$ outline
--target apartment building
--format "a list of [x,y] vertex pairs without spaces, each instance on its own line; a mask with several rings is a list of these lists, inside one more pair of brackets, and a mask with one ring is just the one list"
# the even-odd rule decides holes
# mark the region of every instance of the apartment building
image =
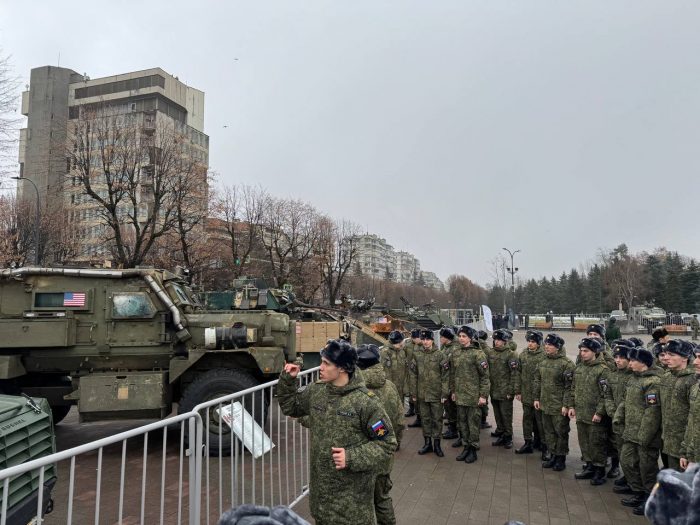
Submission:
[[356,262],[353,267],[353,273],[379,279],[396,280],[396,255],[392,246],[387,243],[386,240],[374,234],[367,234],[357,237],[357,249]]

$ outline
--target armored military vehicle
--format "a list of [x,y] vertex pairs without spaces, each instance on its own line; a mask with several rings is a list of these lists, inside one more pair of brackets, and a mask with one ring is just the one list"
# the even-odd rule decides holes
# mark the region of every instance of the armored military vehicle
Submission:
[[[182,275],[159,269],[118,270],[55,268],[21,268],[0,270],[0,393],[13,394],[20,392],[48,399],[56,422],[64,418],[73,404],[77,406],[81,421],[135,418],[160,419],[171,413],[173,403],[179,403],[179,413],[187,412],[201,402],[252,387],[277,377],[287,360],[295,360],[295,324],[286,314],[270,310],[209,311],[204,309]],[[210,427],[212,449],[219,446],[219,421],[212,419]],[[259,407],[270,402],[259,393],[254,405]],[[228,428],[221,428],[225,448],[230,441]],[[264,418],[263,411],[258,411],[257,419]],[[219,418],[214,410],[211,418]]]

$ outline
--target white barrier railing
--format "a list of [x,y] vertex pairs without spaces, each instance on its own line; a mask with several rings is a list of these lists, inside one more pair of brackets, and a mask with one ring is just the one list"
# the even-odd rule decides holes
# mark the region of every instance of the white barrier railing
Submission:
[[[51,514],[41,515],[46,506],[43,492],[40,488],[34,516],[37,524],[64,523],[69,524],[101,523],[182,524],[195,525],[217,523],[220,515],[231,507],[246,503],[294,506],[308,494],[309,474],[309,433],[299,422],[282,414],[272,393],[277,380],[200,404],[191,411],[21,464],[0,470],[0,492],[3,504],[0,510],[0,525],[15,525],[6,521],[11,479],[28,473],[39,471],[39,487],[43,486],[45,470],[56,464],[58,480],[51,495],[53,506]],[[231,428],[220,420],[223,409],[238,410],[240,429],[249,431],[242,439],[232,438]],[[304,385],[317,379],[319,367],[299,373],[300,381]],[[263,423],[257,429],[252,421]]]

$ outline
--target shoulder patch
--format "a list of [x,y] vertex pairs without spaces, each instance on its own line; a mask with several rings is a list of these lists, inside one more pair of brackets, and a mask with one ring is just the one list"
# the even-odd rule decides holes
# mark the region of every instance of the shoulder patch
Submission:
[[649,393],[645,395],[647,405],[655,405],[658,403],[658,399],[657,394],[653,393]]
[[374,435],[377,439],[385,439],[388,434],[388,430],[386,425],[384,421],[381,419],[371,425],[371,430]]
[[569,380],[573,379],[574,373],[572,370],[568,370],[564,372],[563,377],[568,380]]
[[511,369],[516,369],[519,367],[519,363],[517,360],[513,359],[509,361],[509,365]]
[[478,364],[484,369],[488,369],[489,367],[488,361],[487,360],[483,360]]
[[450,365],[449,361],[444,361],[442,364],[442,368],[445,370],[449,370],[450,369]]
[[606,379],[602,378],[598,380],[598,382],[600,386],[604,393],[607,392],[608,386],[608,382]]

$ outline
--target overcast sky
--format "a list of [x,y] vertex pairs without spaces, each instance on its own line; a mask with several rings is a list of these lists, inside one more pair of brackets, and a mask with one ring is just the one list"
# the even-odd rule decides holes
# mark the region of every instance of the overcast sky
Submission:
[[158,66],[205,93],[205,131],[210,137],[210,163],[223,183],[259,184],[275,195],[304,199],[330,215],[354,220],[369,232],[379,234],[396,248],[417,254],[424,270],[434,271],[444,280],[450,273],[462,273],[483,284],[490,280],[490,262],[504,247],[523,250],[515,257],[523,278],[556,275],[595,257],[597,250],[626,242],[633,252],[663,246],[700,259],[700,53],[700,1],[494,1],[271,1],[240,2],[0,0],[0,48],[9,55],[24,86],[32,67],[59,64],[98,77]]

